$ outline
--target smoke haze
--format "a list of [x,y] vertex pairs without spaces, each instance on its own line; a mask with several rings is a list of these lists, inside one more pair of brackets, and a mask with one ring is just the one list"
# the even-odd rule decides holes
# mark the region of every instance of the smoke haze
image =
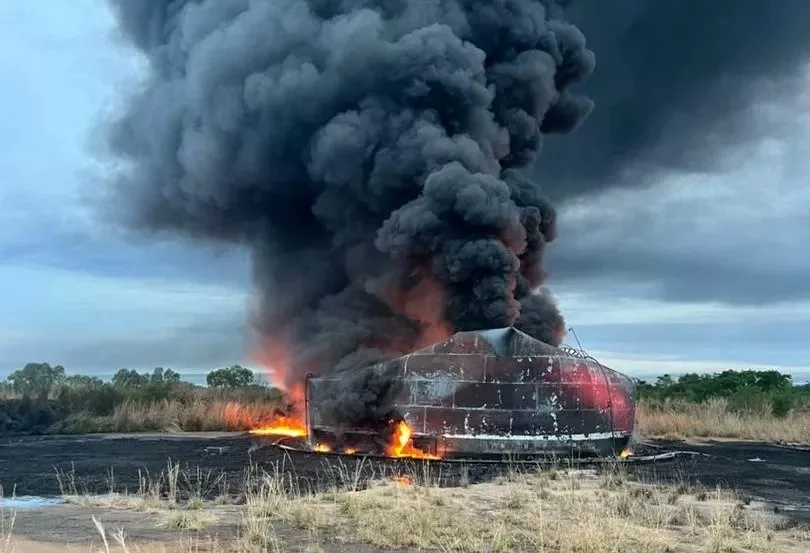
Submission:
[[556,212],[526,173],[536,160],[545,135],[566,133],[577,128],[592,109],[592,102],[573,91],[594,69],[594,57],[578,29],[552,16],[543,3],[531,0],[441,0],[414,2],[392,0],[148,1],[111,0],[124,35],[147,57],[151,69],[148,81],[131,99],[111,130],[111,151],[125,163],[114,185],[115,216],[138,228],[178,233],[202,240],[240,243],[250,248],[258,299],[254,323],[262,339],[263,359],[273,366],[283,357],[288,385],[298,384],[306,373],[321,374],[349,356],[354,361],[413,350],[456,331],[517,325],[549,343],[560,343],[564,321],[549,294],[532,295],[545,281],[543,252],[556,233]]

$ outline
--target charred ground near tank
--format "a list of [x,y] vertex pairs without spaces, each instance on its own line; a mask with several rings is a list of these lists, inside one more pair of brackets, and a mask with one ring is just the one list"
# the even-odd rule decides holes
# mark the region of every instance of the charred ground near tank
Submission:
[[[251,463],[269,470],[277,465],[304,490],[324,489],[348,474],[362,481],[385,474],[412,474],[429,469],[435,479],[447,485],[456,485],[462,480],[472,483],[487,481],[507,474],[512,468],[509,463],[483,465],[403,460],[370,461],[351,457],[332,459],[311,454],[304,455],[288,454],[270,446],[271,439],[262,441],[242,434],[188,434],[173,436],[153,435],[120,435],[14,438],[0,441],[0,483],[7,494],[53,496],[60,494],[55,470],[74,472],[78,489],[92,493],[108,493],[111,472],[118,489],[137,490],[139,473],[156,475],[166,468],[169,459],[188,472],[224,474],[235,491]],[[713,487],[719,485],[737,490],[745,496],[764,500],[797,520],[810,522],[810,481],[805,474],[810,463],[810,450],[749,442],[714,442],[696,445],[670,444],[659,443],[640,447],[639,452],[660,452],[666,450],[689,450],[700,454],[665,462],[626,467],[631,475],[658,482]]]

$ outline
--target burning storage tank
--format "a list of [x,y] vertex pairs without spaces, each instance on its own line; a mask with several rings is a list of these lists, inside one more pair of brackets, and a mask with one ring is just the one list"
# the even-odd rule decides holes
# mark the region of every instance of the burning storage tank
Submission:
[[[630,378],[602,365],[592,358],[566,348],[555,348],[514,328],[456,333],[443,342],[372,367],[377,374],[387,374],[399,382],[392,408],[411,428],[413,445],[426,452],[444,457],[483,457],[494,455],[569,454],[573,452],[603,455],[617,453],[627,446],[633,433],[635,417],[635,384]],[[307,423],[311,443],[340,443],[353,449],[364,443],[372,432],[361,427],[341,428],[331,423],[320,407],[338,386],[339,376],[329,375],[310,379],[307,383]]]

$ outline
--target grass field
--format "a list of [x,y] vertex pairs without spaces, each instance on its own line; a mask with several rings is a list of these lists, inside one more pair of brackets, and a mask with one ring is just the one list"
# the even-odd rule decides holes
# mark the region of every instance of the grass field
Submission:
[[70,416],[53,429],[58,432],[71,434],[109,432],[135,432],[156,431],[160,432],[205,431],[244,431],[260,426],[262,421],[272,421],[278,408],[277,402],[249,401],[226,401],[201,398],[189,401],[165,400],[154,402],[125,402],[115,407],[110,416],[94,416],[85,412]]
[[730,409],[726,399],[713,399],[703,403],[696,403],[673,401],[653,404],[640,402],[637,409],[637,423],[640,434],[644,437],[651,438],[681,439],[697,437],[702,438],[725,438],[777,442],[810,443],[810,409],[805,407],[792,409],[785,417],[776,417],[768,410],[754,410],[742,412]]
[[[405,549],[457,553],[525,553],[534,552],[595,553],[686,553],[697,552],[800,553],[810,549],[810,531],[728,490],[668,485],[634,480],[616,464],[601,471],[550,469],[539,471],[515,471],[493,482],[449,488],[438,488],[436,476],[424,471],[397,478],[382,477],[367,489],[357,489],[351,474],[345,474],[345,484],[325,493],[303,494],[272,468],[268,472],[253,468],[245,479],[243,496],[205,501],[182,483],[197,481],[170,464],[164,472],[129,495],[114,491],[102,496],[85,497],[69,487],[70,478],[64,475],[66,499],[76,508],[85,509],[96,535],[88,535],[88,551],[156,552],[224,552],[245,553],[330,552],[379,551]],[[112,511],[131,513],[134,526],[146,520],[162,535],[145,543],[125,528],[104,526],[103,515]],[[39,544],[14,536],[13,521],[5,513],[0,553],[61,552],[69,549],[35,549]],[[217,536],[206,530],[219,527]]]

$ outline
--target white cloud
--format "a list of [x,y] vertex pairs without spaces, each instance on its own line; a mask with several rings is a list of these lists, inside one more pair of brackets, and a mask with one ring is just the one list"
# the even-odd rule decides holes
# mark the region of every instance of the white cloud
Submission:
[[69,2],[53,2],[47,6],[26,0],[4,0],[0,5],[0,19],[21,25],[6,25],[0,37],[0,72],[8,76],[0,93],[0,171],[4,180],[0,193],[3,216],[0,220],[0,243],[21,240],[40,231],[40,225],[56,224],[66,227],[89,227],[90,221],[86,208],[76,198],[85,173],[97,169],[97,163],[88,156],[88,145],[106,109],[111,109],[120,95],[125,81],[131,82],[139,67],[139,61],[132,53],[110,40],[114,29],[114,20],[105,0],[77,0]]
[[47,336],[53,339],[81,340],[92,334],[95,338],[158,332],[162,330],[192,325],[201,319],[220,318],[224,319],[246,311],[248,296],[244,291],[223,286],[197,284],[180,281],[99,277],[87,274],[40,267],[6,266],[0,268],[0,283],[5,299],[4,309],[0,314],[0,326],[14,325],[18,329],[17,336],[24,330],[29,337]]
[[805,322],[810,320],[810,301],[777,303],[760,306],[748,306],[730,305],[717,302],[692,302],[676,303],[659,300],[631,297],[632,291],[624,289],[624,295],[605,294],[598,291],[578,292],[564,292],[557,295],[558,303],[569,325],[622,325],[645,324],[701,324],[736,323],[747,320],[755,320],[759,323],[774,323]]
[[647,379],[664,374],[677,375],[687,373],[695,373],[702,374],[719,372],[725,370],[775,370],[792,375],[795,384],[810,381],[810,365],[779,365],[733,360],[711,359],[707,360],[651,354],[635,355],[596,350],[586,352],[605,365],[633,377]]
[[224,286],[199,284],[177,280],[99,277],[87,274],[41,267],[0,266],[0,288],[3,292],[4,308],[0,313],[0,373],[8,372],[29,361],[45,361],[62,364],[76,372],[105,373],[124,366],[143,370],[165,365],[179,370],[206,371],[221,365],[243,360],[248,352],[247,312],[250,295],[244,290]]

